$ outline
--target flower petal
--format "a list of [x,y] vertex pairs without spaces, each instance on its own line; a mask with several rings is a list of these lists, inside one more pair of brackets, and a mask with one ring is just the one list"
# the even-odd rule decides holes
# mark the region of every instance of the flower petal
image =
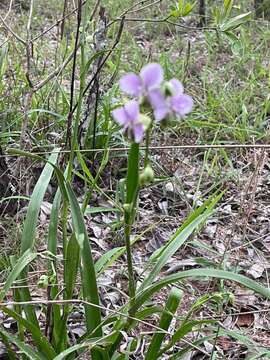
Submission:
[[118,124],[122,125],[122,126],[127,124],[129,121],[127,114],[124,107],[120,107],[122,108],[118,108],[112,111],[111,113],[114,119]]
[[175,96],[171,97],[171,106],[173,111],[181,116],[183,116],[187,114],[192,110],[193,106],[193,99],[188,95],[183,94],[179,96]]
[[177,95],[183,94],[184,90],[184,88],[181,82],[177,79],[174,78],[170,80],[169,83],[172,90],[172,95],[176,96]]
[[166,118],[169,113],[169,109],[166,107],[161,107],[154,110],[154,116],[156,121],[158,122]]
[[131,122],[135,122],[138,118],[139,116],[139,104],[136,100],[132,100],[128,102],[127,102],[124,107],[129,121]]
[[127,74],[120,78],[119,82],[121,90],[126,93],[132,96],[136,96],[136,97],[140,95],[142,88],[142,86],[140,77],[133,73],[129,73],[131,74]]
[[159,89],[154,90],[150,91],[148,95],[148,99],[151,105],[154,109],[160,107],[165,107],[166,105],[166,101],[165,97]]
[[140,143],[142,141],[144,134],[144,128],[143,124],[139,123],[133,126],[133,131],[134,139],[136,143]]
[[143,67],[140,73],[141,79],[142,77],[143,84],[146,89],[148,89],[152,87],[157,87],[162,83],[163,79],[163,71],[162,66],[156,63],[152,63]]

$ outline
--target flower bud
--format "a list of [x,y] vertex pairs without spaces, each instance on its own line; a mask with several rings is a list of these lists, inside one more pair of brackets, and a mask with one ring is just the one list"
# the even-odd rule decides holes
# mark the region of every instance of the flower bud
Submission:
[[39,279],[37,284],[39,288],[47,288],[49,283],[49,277],[46,275],[41,275]]
[[123,208],[126,213],[130,212],[131,211],[131,207],[130,204],[126,203],[124,205],[123,203]]
[[144,114],[140,114],[139,117],[139,122],[143,124],[144,125],[144,129],[147,130],[151,124],[151,120],[152,121],[150,117]]
[[142,185],[146,185],[150,183],[154,180],[154,172],[151,166],[148,164],[144,169],[142,173],[140,175],[140,184]]

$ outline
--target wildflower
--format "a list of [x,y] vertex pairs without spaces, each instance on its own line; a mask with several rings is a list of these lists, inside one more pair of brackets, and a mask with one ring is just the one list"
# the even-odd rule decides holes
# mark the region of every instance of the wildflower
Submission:
[[128,102],[122,107],[116,109],[112,111],[112,115],[115,120],[119,125],[123,126],[123,132],[127,134],[128,136],[133,138],[136,143],[140,143],[143,138],[146,125],[142,121],[139,111],[139,105],[136,99]]
[[160,64],[155,63],[151,63],[144,66],[141,70],[139,76],[134,73],[130,73],[123,76],[120,80],[120,87],[122,91],[134,97],[147,96],[151,90],[156,89],[160,86],[163,80],[163,70]]
[[165,94],[159,89],[152,90],[149,94],[149,100],[153,108],[154,112],[154,117],[158,122],[170,116],[175,116],[178,118],[183,118],[192,110],[193,104],[193,99],[188,95],[184,94],[184,90],[183,86],[179,80],[175,79],[171,79],[165,86]]

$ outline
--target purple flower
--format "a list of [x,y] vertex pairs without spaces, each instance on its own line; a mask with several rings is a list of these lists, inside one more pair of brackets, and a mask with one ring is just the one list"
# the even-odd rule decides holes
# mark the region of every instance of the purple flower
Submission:
[[123,76],[119,81],[121,90],[129,95],[137,97],[142,96],[147,96],[150,91],[159,87],[163,80],[163,70],[160,64],[154,63],[150,63],[142,68],[139,75],[137,75],[134,73],[130,73]]
[[133,138],[136,143],[140,143],[143,138],[145,128],[144,124],[140,121],[139,105],[137,101],[133,100],[128,102],[123,106],[112,111],[112,115],[115,120],[119,125],[123,126],[123,131]]
[[154,112],[154,117],[158,122],[166,118],[171,115],[182,118],[192,110],[193,104],[193,99],[188,95],[184,94],[184,90],[183,86],[179,80],[175,79],[171,79],[166,85],[166,91],[170,93],[167,97],[162,93],[160,89],[152,90],[149,94],[149,100],[153,108]]

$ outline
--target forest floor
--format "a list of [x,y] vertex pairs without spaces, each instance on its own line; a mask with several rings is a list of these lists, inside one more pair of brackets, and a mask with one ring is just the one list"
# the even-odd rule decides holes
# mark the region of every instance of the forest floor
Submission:
[[[167,78],[176,77],[184,82],[186,93],[192,95],[196,105],[192,114],[175,128],[166,131],[157,129],[152,141],[150,156],[157,180],[140,192],[137,221],[133,231],[134,238],[133,257],[138,282],[147,259],[171,238],[190,213],[215,193],[225,191],[205,225],[196,231],[163,269],[160,276],[203,266],[233,271],[244,275],[269,288],[270,248],[270,167],[269,148],[231,148],[227,145],[269,144],[270,104],[270,23],[264,20],[252,20],[237,32],[239,41],[230,42],[228,38],[218,38],[214,31],[199,31],[192,16],[183,28],[168,24],[138,21],[127,21],[120,45],[101,75],[102,93],[100,113],[109,100],[119,97],[117,81],[125,71],[138,71],[147,62],[158,62],[163,65]],[[178,286],[184,293],[179,319],[189,311],[188,305],[207,294],[212,297],[193,318],[218,320],[219,332],[216,343],[217,359],[253,359],[264,349],[270,350],[270,324],[269,311],[270,303],[253,292],[228,281],[195,280],[182,281]],[[115,204],[120,179],[124,176],[126,164],[126,151],[109,151],[109,159],[90,200],[89,209],[97,209],[85,214],[87,228],[96,260],[114,247],[124,245],[121,223]],[[39,91],[32,101],[32,109],[42,109],[31,113],[27,134],[28,148],[39,153],[47,152],[64,141],[71,69],[71,64],[65,70],[58,82],[60,90],[52,90],[49,85]],[[22,46],[3,30],[0,34],[3,55],[5,46],[9,46],[7,61],[1,68],[0,91],[1,147],[5,149],[18,146],[21,121],[24,111],[24,87],[26,64],[24,56],[20,57]],[[65,57],[67,48],[58,43],[60,27],[55,27],[34,43],[35,63],[31,76],[38,85],[60,62],[56,55]],[[127,288],[126,263],[123,256],[99,277],[101,302],[108,312],[124,304]],[[14,255],[19,247],[27,201],[23,199],[21,208],[14,214],[3,213],[0,222],[1,257],[0,262],[3,283],[9,268],[9,256]],[[5,160],[15,184],[23,184],[16,196],[29,196],[42,170],[42,163],[30,161],[19,175],[14,172],[19,160],[13,156],[6,155]],[[33,38],[61,18],[62,7],[52,0],[45,9],[43,1],[37,1],[33,19]],[[43,203],[39,219],[37,250],[42,253],[45,247],[55,185],[53,181]],[[9,13],[10,25],[16,33],[26,35],[18,29],[26,27],[28,10],[19,5]],[[46,290],[37,286],[38,278],[45,272],[46,260],[34,264],[31,281],[34,299],[46,298]],[[162,3],[133,15],[139,18],[165,18],[168,5]],[[76,307],[69,320],[70,331],[75,338],[83,332],[82,309]],[[199,346],[205,351],[193,350],[186,359],[212,359],[213,344],[207,341]],[[119,1],[110,1],[106,13],[108,20],[117,17],[129,5]],[[108,144],[110,148],[123,148],[127,144],[117,130],[112,130]],[[76,176],[73,185],[81,203],[86,185]],[[102,157],[99,153],[87,160],[92,172],[97,170]],[[71,44],[73,40],[73,20],[71,16],[66,23],[65,35]],[[98,130],[97,149],[105,143],[102,134],[104,119],[101,114]],[[5,317],[1,320],[4,327],[12,331],[13,322]],[[142,358],[145,344],[143,341],[136,354],[136,359]],[[117,31],[117,26],[108,35],[107,42],[112,43]],[[161,292],[155,299],[156,304],[163,304],[165,295]],[[181,145],[198,145],[202,148],[176,148]],[[204,148],[204,144],[225,145],[215,148]],[[195,332],[187,340],[193,342],[199,334]],[[148,332],[146,324],[135,331]],[[7,6],[0,8],[1,14],[6,14],[8,10]],[[46,320],[40,307],[40,322]],[[222,300],[214,299],[218,293]]]

